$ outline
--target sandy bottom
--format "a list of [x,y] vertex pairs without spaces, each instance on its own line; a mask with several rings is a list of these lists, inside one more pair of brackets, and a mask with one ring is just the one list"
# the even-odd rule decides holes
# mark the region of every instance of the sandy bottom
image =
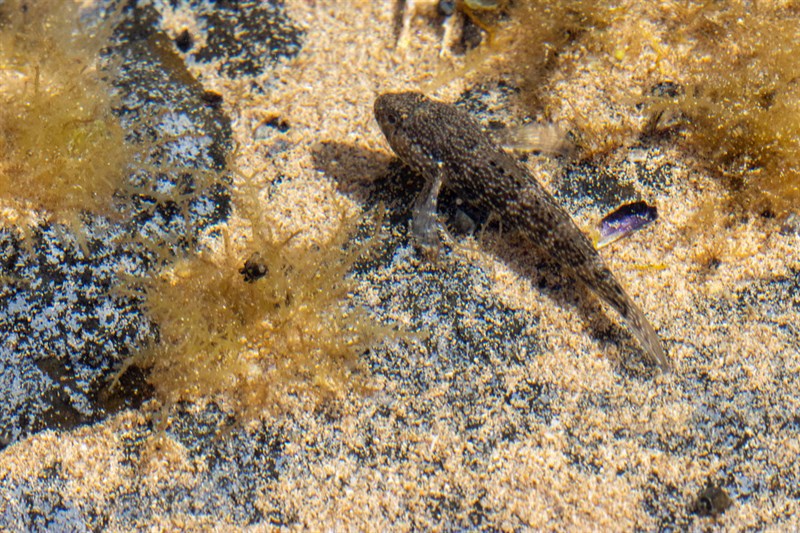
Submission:
[[[618,178],[660,209],[658,222],[602,251],[603,256],[660,333],[677,369],[671,374],[654,373],[637,365],[637,346],[613,313],[513,239],[498,235],[456,235],[457,245],[434,264],[416,255],[401,224],[386,244],[387,260],[359,277],[359,296],[383,320],[432,334],[409,342],[391,341],[365,355],[375,393],[344,395],[310,411],[300,397],[281,413],[217,434],[227,423],[223,402],[175,406],[162,432],[152,429],[161,409],[156,401],[71,432],[45,431],[8,447],[0,455],[0,519],[13,526],[17,513],[31,513],[31,502],[58,496],[66,524],[101,521],[106,529],[152,528],[156,530],[287,527],[312,530],[457,529],[463,528],[577,530],[798,528],[800,373],[800,280],[799,235],[779,231],[775,220],[749,219],[723,231],[724,245],[716,244],[717,234],[688,235],[685,229],[693,213],[721,194],[721,188],[668,139],[647,146],[614,150],[607,163]],[[326,234],[342,199],[355,213],[384,186],[385,177],[404,173],[389,166],[393,157],[372,116],[372,103],[379,92],[424,89],[437,75],[463,64],[463,56],[440,54],[446,34],[431,2],[418,1],[403,44],[396,44],[397,11],[393,2],[290,0],[286,13],[307,32],[299,55],[256,78],[229,80],[192,65],[205,87],[222,94],[241,150],[238,165],[259,172],[265,185],[287,176],[265,201],[280,222],[279,234],[289,235],[301,228],[310,240]],[[557,72],[559,96],[604,117],[602,86],[634,87],[643,82],[636,64],[608,73],[584,64],[572,71]],[[724,489],[734,503],[715,518],[694,513],[698,495],[708,484]],[[530,172],[554,191],[566,191],[562,162],[531,155]],[[578,225],[589,230],[606,208],[590,201],[575,211]],[[473,82],[460,76],[432,95],[453,102]],[[276,115],[289,124],[288,131],[264,137],[259,126]],[[702,254],[720,245],[719,260],[709,269]],[[637,182],[643,173],[662,170],[659,183]],[[182,27],[179,15],[164,20],[166,29]],[[560,193],[572,211],[581,199]],[[405,212],[396,202],[391,213]]]

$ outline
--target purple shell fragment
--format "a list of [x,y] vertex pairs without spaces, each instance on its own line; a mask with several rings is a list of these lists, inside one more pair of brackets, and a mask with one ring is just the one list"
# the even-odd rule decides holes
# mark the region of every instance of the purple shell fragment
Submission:
[[638,201],[623,205],[618,208],[601,219],[599,223],[599,231],[600,235],[596,246],[598,249],[608,245],[642,228],[658,219],[657,209],[643,201]]

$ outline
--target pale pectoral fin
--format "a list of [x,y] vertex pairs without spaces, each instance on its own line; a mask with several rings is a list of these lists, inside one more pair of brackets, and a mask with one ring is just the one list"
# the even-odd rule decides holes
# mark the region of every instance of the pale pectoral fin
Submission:
[[427,252],[437,254],[442,245],[438,234],[439,224],[437,217],[437,204],[444,177],[444,172],[441,168],[433,178],[427,182],[424,188],[417,197],[413,210],[411,227],[413,235],[419,245]]
[[539,152],[543,154],[552,155],[570,156],[574,153],[575,147],[566,132],[554,124],[531,123],[509,128],[493,134],[494,138],[504,149],[519,152]]

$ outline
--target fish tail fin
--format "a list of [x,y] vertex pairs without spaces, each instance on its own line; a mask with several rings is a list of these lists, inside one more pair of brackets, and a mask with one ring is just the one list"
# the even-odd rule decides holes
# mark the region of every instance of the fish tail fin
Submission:
[[664,351],[661,340],[656,332],[639,307],[635,305],[632,301],[628,300],[627,304],[628,310],[627,316],[623,316],[631,331],[640,343],[645,348],[645,356],[648,363],[658,366],[664,371],[668,371],[672,369],[673,365],[671,360]]
[[673,368],[672,362],[664,350],[660,339],[641,309],[631,300],[609,270],[601,268],[603,283],[596,283],[594,287],[596,293],[613,307],[622,317],[633,334],[645,350],[645,357],[648,363],[657,366],[666,372]]

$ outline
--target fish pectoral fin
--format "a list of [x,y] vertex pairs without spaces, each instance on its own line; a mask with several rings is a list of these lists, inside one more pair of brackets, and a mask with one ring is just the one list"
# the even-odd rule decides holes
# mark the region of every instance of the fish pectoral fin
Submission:
[[413,207],[411,227],[413,235],[419,245],[427,252],[433,251],[436,256],[442,244],[438,233],[439,223],[437,216],[437,208],[438,198],[444,178],[444,171],[441,167],[435,174],[433,178],[427,181],[425,186],[418,196]]

